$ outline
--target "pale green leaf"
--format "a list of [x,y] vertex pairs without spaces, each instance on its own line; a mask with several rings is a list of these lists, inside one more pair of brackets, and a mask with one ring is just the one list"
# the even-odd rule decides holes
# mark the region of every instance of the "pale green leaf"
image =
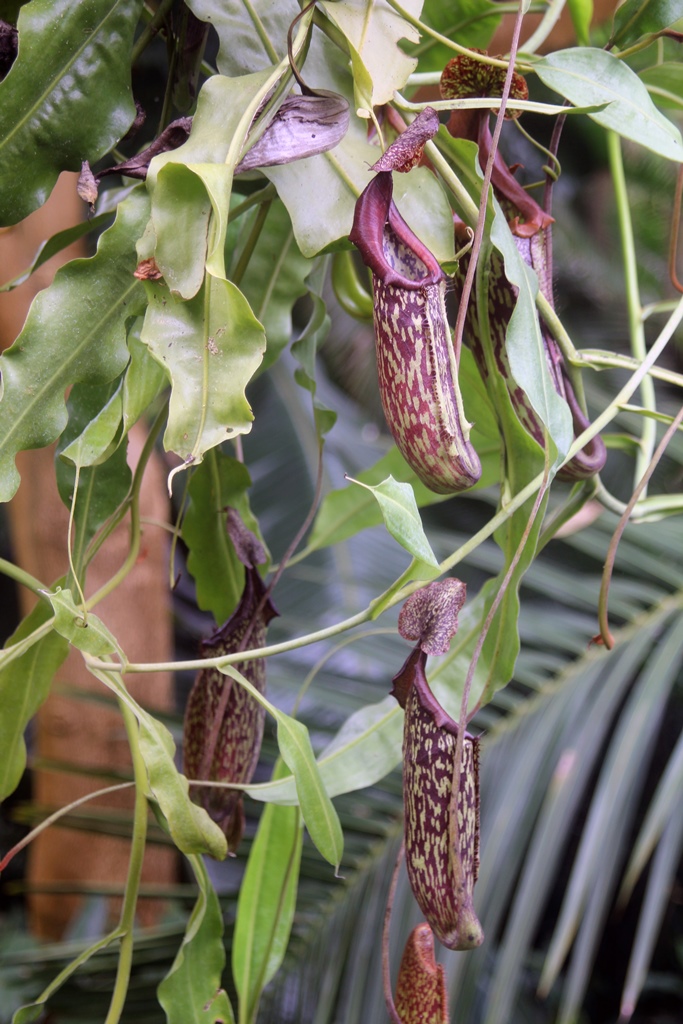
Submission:
[[[414,43],[419,40],[419,32],[380,0],[348,0],[343,4],[326,1],[320,4],[330,20],[345,37],[349,46],[355,86],[355,106],[369,112],[393,99],[394,91],[402,89],[411,73],[416,69],[417,61],[406,53],[399,44],[402,39]],[[405,0],[404,7],[414,17],[419,17],[423,0]]]
[[96,393],[103,397],[108,393],[107,401],[96,410],[93,418],[88,420],[79,434],[71,440],[67,440],[67,429],[62,436],[59,454],[61,458],[80,468],[93,466],[106,458],[117,436],[122,418],[123,402],[122,398],[123,384],[121,379],[112,391],[112,386],[105,385],[96,389],[85,385],[78,385],[72,390],[68,404],[70,411],[70,426],[72,426],[73,412],[79,394],[84,400],[83,405],[91,407]]
[[164,437],[164,446],[179,455],[186,465],[198,464],[207,450],[251,429],[253,415],[245,394],[245,388],[261,361],[265,347],[265,334],[240,290],[231,282],[208,276],[198,295],[187,302],[174,298],[162,283],[149,284],[149,304],[140,338],[164,368],[172,384],[168,422]]
[[[262,990],[279,969],[285,954],[293,920],[302,847],[302,830],[298,808],[269,804],[262,813],[240,888],[232,949],[232,972],[240,1002],[240,1019],[252,1021]],[[288,770],[280,760],[273,773],[273,780],[287,774]]]
[[69,0],[34,0],[22,6],[18,23],[20,45],[17,58],[0,87],[0,224],[14,224],[45,202],[62,170],[79,170],[83,160],[98,161],[125,133],[136,115],[131,89],[130,57],[133,39],[143,0],[89,0],[77,4]]
[[588,46],[590,42],[590,28],[593,16],[594,7],[593,0],[568,0],[568,7],[571,17],[578,44],[582,46]]
[[[259,71],[283,58],[287,52],[287,32],[290,24],[302,10],[295,0],[279,0],[275,5],[265,0],[252,0],[248,5],[239,0],[189,0],[188,5],[196,17],[211,24],[216,31],[219,41],[217,60],[218,71],[225,76],[236,77]],[[255,31],[254,16],[259,20]]]
[[118,642],[99,617],[90,612],[85,615],[81,608],[77,607],[69,589],[56,588],[56,591],[46,593],[55,613],[54,627],[56,631],[78,649],[92,656],[103,657],[119,650]]
[[20,481],[13,461],[19,450],[47,446],[60,435],[67,422],[65,391],[73,383],[101,384],[113,380],[125,367],[128,357],[125,341],[127,319],[139,312],[144,303],[144,288],[133,276],[136,265],[135,242],[142,231],[148,215],[148,203],[143,189],[137,189],[119,207],[116,222],[100,239],[97,253],[93,258],[75,260],[57,272],[53,284],[36,297],[22,331],[14,344],[0,359],[3,387],[0,403],[0,498],[7,501],[14,493]]
[[[219,279],[225,276],[224,255],[234,166],[238,161],[242,145],[259,102],[267,90],[273,74],[271,68],[256,74],[234,79],[216,75],[208,79],[201,89],[190,136],[182,146],[154,158],[150,164],[147,185],[152,197],[152,233],[139,248],[141,259],[153,255],[169,289],[188,299],[196,296],[204,279],[205,267]],[[214,214],[209,232],[209,218]]]
[[131,359],[123,377],[122,411],[123,430],[126,434],[130,429],[142,416],[154,400],[167,386],[167,377],[162,366],[151,355],[147,346],[141,342],[139,335],[143,322],[140,318],[128,336],[128,345]]
[[189,919],[181,946],[169,971],[157,988],[159,1004],[165,1012],[167,1024],[234,1024],[233,1012],[227,994],[220,985],[225,963],[225,950],[223,942],[223,920],[220,904],[203,861],[200,857],[193,855],[188,858],[200,891],[195,905]]
[[397,482],[391,475],[375,486],[350,478],[351,482],[370,491],[378,503],[387,529],[397,542],[416,559],[438,569],[439,564],[425,535],[411,484]]
[[610,104],[603,110],[588,115],[597,123],[669,159],[677,161],[683,160],[683,146],[679,130],[654,106],[645,86],[632,69],[607,51],[590,48],[576,48],[554,52],[534,63],[534,69],[544,84],[579,106],[603,103]]

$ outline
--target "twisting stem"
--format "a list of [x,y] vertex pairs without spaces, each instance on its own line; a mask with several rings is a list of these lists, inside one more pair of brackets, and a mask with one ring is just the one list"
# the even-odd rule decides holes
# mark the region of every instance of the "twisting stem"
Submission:
[[683,196],[683,166],[680,166],[678,171],[676,188],[675,192],[673,217],[669,255],[669,269],[671,282],[678,292],[683,293],[683,284],[678,277],[677,272],[677,264],[678,244],[681,216],[681,203]]

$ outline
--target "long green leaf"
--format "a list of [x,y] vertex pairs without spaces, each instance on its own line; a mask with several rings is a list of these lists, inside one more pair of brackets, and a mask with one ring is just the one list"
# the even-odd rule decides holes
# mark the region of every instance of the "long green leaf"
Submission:
[[[262,990],[279,969],[285,954],[293,921],[302,845],[302,832],[299,809],[269,804],[263,811],[240,888],[232,949],[232,970],[240,1002],[239,1023],[253,1021]],[[275,780],[288,772],[281,760],[272,774]]]
[[277,741],[283,759],[294,776],[297,797],[304,821],[313,841],[321,854],[330,863],[338,869],[343,851],[343,836],[338,816],[323,783],[313,751],[308,730],[304,724],[290,717],[270,703],[242,674],[231,666],[226,666],[220,670],[231,676],[243,687],[275,718],[277,725]]
[[18,23],[20,45],[18,57],[0,87],[0,224],[14,224],[45,202],[62,170],[79,170],[83,159],[94,162],[108,152],[128,129],[135,115],[130,78],[130,59],[133,38],[143,0],[35,0],[22,6]]
[[659,32],[680,21],[683,15],[679,0],[626,0],[614,14],[614,26],[610,42],[623,50],[647,34]]
[[370,491],[378,502],[387,529],[397,542],[416,559],[438,571],[439,564],[434,554],[424,531],[412,488],[410,484],[398,482],[390,477],[376,485],[365,484],[360,481],[350,481]]
[[188,922],[181,946],[169,971],[157,988],[158,1001],[166,1015],[167,1024],[234,1024],[233,1012],[227,994],[220,986],[226,958],[223,940],[223,920],[220,904],[202,859],[194,854],[188,858],[200,890],[198,898]]
[[21,450],[46,446],[59,436],[68,421],[64,393],[72,383],[101,384],[112,380],[122,371],[128,359],[126,344],[126,320],[142,309],[145,291],[133,275],[136,266],[135,243],[143,230],[148,216],[148,202],[143,189],[137,189],[119,207],[116,222],[100,239],[97,253],[93,258],[75,260],[57,272],[53,284],[36,297],[22,331],[14,344],[0,359],[3,387],[0,403],[0,500],[10,500],[19,485],[19,475],[14,464],[15,455]]

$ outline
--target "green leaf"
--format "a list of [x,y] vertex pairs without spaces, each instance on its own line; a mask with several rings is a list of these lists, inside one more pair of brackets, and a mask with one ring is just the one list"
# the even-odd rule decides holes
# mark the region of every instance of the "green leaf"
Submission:
[[[92,387],[85,385],[76,385],[70,394],[67,406],[69,413],[69,423],[60,440],[59,456],[78,468],[90,467],[104,460],[112,448],[121,423],[122,413],[122,379],[116,383]],[[71,503],[63,498],[67,506]]]
[[[399,764],[402,754],[403,728],[403,713],[393,697],[389,696],[377,703],[365,706],[352,714],[320,756],[317,763],[326,792],[332,797],[355,791],[377,783]],[[243,790],[253,799],[285,805],[297,804],[297,796],[294,777],[291,776],[268,783],[246,785]]]
[[683,17],[683,7],[680,0],[626,0],[617,10],[614,16],[613,30],[610,43],[623,49],[637,42],[644,36],[661,31],[673,25]]
[[143,321],[139,319],[129,333],[128,344],[131,358],[123,379],[122,404],[122,418],[124,435],[137,422],[167,385],[167,377],[162,366],[152,356],[147,346],[142,343],[139,336]]
[[[240,0],[189,0],[188,5],[198,19],[210,23],[216,31],[219,41],[217,60],[218,70],[225,76],[236,77],[261,70],[283,58],[287,52],[287,32],[290,24],[301,10],[295,0],[281,0],[276,4],[254,0],[247,5]],[[259,21],[255,32],[255,17]]]
[[377,485],[371,485],[349,478],[351,482],[370,491],[378,502],[387,529],[397,542],[415,558],[437,569],[439,565],[424,532],[413,489],[410,484],[397,482],[391,475]]
[[340,863],[343,850],[343,837],[338,816],[323,784],[313,752],[309,734],[306,727],[271,704],[241,673],[231,666],[224,666],[220,670],[233,678],[251,694],[276,720],[278,745],[283,759],[294,776],[298,801],[304,821],[314,843],[324,858],[337,869]]
[[680,132],[652,103],[646,88],[632,69],[607,51],[591,48],[576,48],[554,52],[534,63],[534,69],[544,84],[579,106],[603,103],[610,104],[604,110],[591,113],[590,117],[602,126],[638,143],[667,158],[677,161],[683,160],[683,148]]
[[[373,495],[352,485],[328,493],[321,503],[306,549],[306,553],[341,542],[365,529],[382,523],[382,513]],[[500,461],[500,438],[490,403],[472,355],[468,349],[462,349],[460,365],[460,381],[463,392],[467,419],[474,424],[471,438],[482,464],[482,476],[473,489],[486,488],[498,480]],[[418,508],[451,499],[453,495],[438,495],[423,484],[408,465],[396,447],[392,446],[387,453],[372,467],[358,474],[358,480],[363,483],[378,484],[390,475],[398,481],[408,483],[412,486]]]
[[[487,49],[489,42],[501,19],[496,3],[489,0],[459,0],[457,5],[445,4],[440,0],[425,0],[422,10],[421,20],[447,38],[455,40],[462,46]],[[442,71],[446,64],[454,55],[455,51],[424,33],[417,50],[420,57],[420,71]]]
[[[107,460],[97,465],[89,465],[89,461],[99,459],[110,450],[121,421],[121,387],[110,385],[97,386],[77,385],[72,389],[68,403],[70,419],[57,450],[56,477],[60,496],[67,508],[71,506],[76,480],[76,465],[84,466],[79,473],[74,518],[74,530],[72,556],[75,572],[80,578],[87,546],[98,530],[123,502],[129,493],[132,476],[126,457],[126,445],[116,448]],[[72,461],[67,462],[68,452]]]
[[[36,642],[22,655],[0,669],[0,748],[3,752],[0,764],[0,799],[5,799],[17,787],[26,763],[26,749],[23,735],[29,722],[48,695],[54,675],[68,654],[68,643],[52,630]],[[22,622],[7,642],[7,650],[30,635],[35,629],[48,622],[53,614],[46,602],[40,601],[32,611]]]
[[[240,888],[232,947],[232,972],[240,1002],[240,1021],[253,1021],[263,988],[277,972],[285,955],[294,915],[303,836],[298,808],[269,804],[262,813]],[[286,774],[288,770],[280,760],[273,771],[274,781]]]
[[590,42],[590,29],[594,8],[593,0],[568,0],[568,6],[575,32],[577,41],[580,46],[589,46]]
[[78,170],[85,158],[92,163],[104,156],[128,129],[135,116],[130,80],[130,59],[133,38],[143,0],[86,0],[77,4],[69,0],[34,0],[21,8],[18,24],[20,44],[17,58],[0,87],[0,224],[16,223],[45,202],[62,170]]
[[329,332],[331,322],[324,302],[321,296],[325,274],[324,260],[312,273],[309,280],[312,309],[309,319],[300,336],[291,349],[293,355],[300,364],[294,373],[296,382],[311,393],[313,404],[314,416],[319,442],[333,426],[338,414],[323,405],[317,398],[316,367],[316,356],[319,348],[325,340]]
[[505,346],[513,378],[524,391],[547,429],[555,451],[551,451],[551,462],[560,465],[574,438],[572,418],[568,405],[555,389],[550,374],[535,304],[538,287],[537,277],[521,257],[501,208],[497,204],[491,232],[491,241],[503,256],[505,264],[505,275],[517,291],[517,300],[506,331]]
[[[264,370],[274,363],[292,336],[292,309],[297,299],[307,292],[305,281],[311,270],[311,262],[301,254],[295,241],[290,217],[281,201],[277,200],[270,205],[264,226],[240,283],[240,287],[251,306],[257,319],[264,325],[267,349],[260,370]],[[251,218],[244,218],[245,223],[241,233],[246,234],[251,227]],[[236,250],[242,249],[238,242]]]
[[188,923],[181,946],[169,971],[157,988],[158,1002],[165,1012],[167,1024],[234,1024],[233,1012],[227,994],[220,986],[225,963],[225,950],[223,942],[223,919],[219,900],[210,880],[204,863],[200,857],[193,855],[188,858],[200,891]]
[[53,284],[36,297],[22,331],[14,344],[0,359],[3,387],[0,403],[0,500],[10,500],[20,481],[13,461],[19,450],[47,446],[60,435],[68,420],[64,392],[73,383],[101,384],[116,378],[127,364],[128,352],[125,344],[126,320],[140,310],[144,301],[144,287],[132,276],[136,266],[135,243],[148,217],[148,205],[144,190],[137,188],[119,208],[116,222],[101,238],[94,258],[75,260],[57,272]]
[[53,592],[46,593],[55,613],[54,627],[57,633],[78,649],[92,656],[101,657],[120,650],[117,640],[100,619],[90,611],[86,617],[81,608],[75,605],[71,591],[67,589],[58,588]]
[[[368,116],[373,109],[391,101],[395,90],[401,90],[417,65],[417,60],[407,55],[399,44],[403,39],[416,44],[420,37],[418,31],[386,5],[372,0],[367,3],[332,3],[323,1],[320,6],[330,20],[344,36],[348,44],[353,72],[355,106],[368,112],[364,116]],[[414,16],[419,16],[423,0],[406,0],[405,9]]]
[[664,108],[671,108],[680,111],[683,107],[683,64],[674,62],[667,62],[645,69],[640,72],[641,81],[646,85],[651,96],[658,105]]
[[323,857],[338,870],[343,851],[343,836],[338,816],[323,784],[314,755],[308,731],[305,725],[278,711],[276,715],[278,745],[283,759],[294,776],[299,804],[303,818],[312,840]]
[[171,733],[165,726],[140,706],[131,696],[118,673],[98,669],[95,664],[89,664],[90,671],[121,700],[128,706],[138,720],[140,731],[140,751],[147,769],[150,792],[157,801],[168,826],[171,835],[178,849],[187,855],[208,853],[216,859],[222,860],[227,854],[227,844],[225,836],[217,824],[212,821],[204,809],[192,802],[189,796],[189,784],[187,778],[179,772],[174,762],[175,744]]
[[245,572],[226,530],[224,509],[231,507],[237,510],[243,523],[258,535],[258,524],[249,507],[248,492],[251,482],[247,468],[235,459],[225,455],[218,449],[208,452],[204,461],[193,474],[188,489],[189,504],[182,525],[182,537],[189,550],[187,566],[195,581],[198,606],[203,610],[211,611],[217,624],[226,621],[235,609],[243,592]]
[[[228,78],[216,75],[208,79],[201,89],[189,139],[180,147],[155,157],[150,164],[147,185],[152,197],[152,232],[139,247],[140,258],[154,256],[169,288],[188,300],[196,295],[204,281],[205,268],[220,279],[225,277],[224,252],[234,168],[254,113],[273,79],[273,70],[269,68],[264,71],[239,78]],[[213,223],[209,232],[209,221],[213,211]]]
[[97,941],[73,959],[67,965],[47,987],[35,1001],[20,1008],[15,1012],[12,1018],[12,1024],[30,1024],[43,1016],[45,1011],[45,1005],[52,994],[60,988],[75,972],[95,954],[104,949],[122,937],[122,932],[117,929]]
[[245,388],[261,361],[265,347],[265,334],[240,290],[231,282],[208,276],[205,283],[193,300],[185,301],[174,298],[162,283],[148,284],[149,304],[140,338],[165,370],[172,384],[168,422],[164,437],[165,448],[179,455],[187,465],[200,463],[206,450],[251,429],[253,415],[245,394]]

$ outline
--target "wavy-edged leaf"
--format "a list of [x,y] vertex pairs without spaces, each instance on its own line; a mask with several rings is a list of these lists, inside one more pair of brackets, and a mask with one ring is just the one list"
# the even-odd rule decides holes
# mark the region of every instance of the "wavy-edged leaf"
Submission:
[[[182,146],[153,158],[149,168],[146,185],[152,195],[151,223],[153,228],[139,248],[141,259],[153,256],[170,289],[188,300],[196,296],[204,280],[205,268],[220,279],[225,277],[224,247],[227,230],[233,174],[243,142],[258,104],[270,87],[274,72],[269,68],[258,73],[233,79],[218,75],[210,77],[201,89],[190,136]],[[212,226],[209,232],[209,220],[213,213]]]
[[[52,631],[39,639],[22,655],[0,669],[0,748],[3,752],[0,764],[0,799],[4,799],[13,792],[18,784],[26,764],[26,748],[24,740],[24,732],[29,722],[48,695],[54,675],[68,654],[68,644],[57,632]],[[42,600],[23,621],[8,640],[6,647],[10,648],[27,637],[36,629],[50,620],[53,615],[48,605]]]
[[220,904],[204,863],[200,857],[193,855],[188,858],[199,889],[199,895],[188,922],[181,946],[169,971],[157,988],[158,1002],[166,1014],[167,1024],[234,1024],[234,1016],[228,996],[220,984],[226,959],[223,941],[223,919]]
[[189,0],[188,5],[198,19],[208,22],[215,28],[219,41],[217,64],[219,72],[226,76],[236,77],[258,71],[284,57],[287,51],[287,32],[290,24],[301,11],[295,0],[280,0],[276,5],[260,0],[253,0],[247,5],[238,0]]
[[[253,1021],[262,990],[279,969],[286,951],[294,915],[303,837],[299,808],[270,805],[263,810],[240,888],[232,949],[232,972],[240,1002],[240,1020]],[[279,761],[273,773],[275,780],[289,770]]]
[[149,304],[140,338],[165,370],[172,384],[168,422],[164,437],[164,446],[179,455],[186,465],[198,464],[207,450],[251,429],[253,415],[245,394],[246,386],[261,362],[265,348],[265,334],[242,293],[232,282],[208,276],[199,293],[188,302],[175,298],[161,282],[148,285]]
[[83,159],[94,162],[107,153],[126,132],[135,116],[130,79],[130,60],[133,38],[143,0],[89,0],[75,4],[68,0],[35,0],[21,8],[18,24],[20,44],[17,58],[0,89],[0,224],[14,224],[45,202],[62,170],[79,170]]
[[139,420],[154,400],[167,386],[167,376],[162,366],[152,356],[147,346],[142,343],[139,334],[143,322],[141,318],[128,335],[128,344],[130,355],[130,361],[124,375],[122,393],[122,418],[124,435]]
[[597,123],[669,159],[680,162],[683,158],[683,145],[679,131],[654,105],[644,84],[630,67],[606,51],[592,48],[572,48],[550,54],[534,63],[534,70],[544,84],[579,107],[608,102],[606,109],[588,114]]
[[683,9],[679,0],[626,0],[615,12],[610,43],[624,49],[648,34],[660,32],[683,18]]
[[[369,116],[373,109],[391,101],[395,90],[403,88],[410,74],[415,70],[417,60],[409,56],[399,43],[404,40],[415,44],[420,38],[417,30],[392,10],[389,5],[375,0],[350,0],[343,4],[322,1],[321,6],[330,20],[347,40],[353,72],[355,105],[366,112],[363,116]],[[414,17],[419,17],[423,0],[406,0],[404,7]]]
[[[121,383],[117,388],[114,384],[97,386],[75,385],[70,394],[68,404],[70,420],[58,446],[56,463],[56,479],[60,496],[68,509],[75,500],[72,558],[75,571],[80,576],[87,545],[98,530],[127,497],[133,476],[127,461],[126,444],[116,447],[115,438],[121,425]],[[78,468],[78,490],[74,496]],[[110,456],[104,462],[105,452]]]
[[258,534],[258,524],[249,507],[248,494],[251,480],[245,465],[215,449],[208,452],[202,464],[193,473],[188,489],[189,504],[182,523],[182,537],[188,548],[187,568],[195,580],[198,607],[211,612],[216,622],[225,622],[235,610],[243,591],[245,570],[226,531],[226,507],[235,508],[246,527]]
[[19,476],[14,464],[15,455],[21,450],[46,446],[59,436],[68,421],[64,392],[73,383],[101,384],[113,380],[125,367],[129,357],[125,342],[127,319],[139,312],[144,304],[144,288],[133,276],[136,264],[135,243],[144,228],[148,215],[148,202],[143,190],[137,189],[120,205],[114,225],[101,236],[96,255],[90,259],[75,260],[57,272],[53,284],[36,297],[22,331],[14,344],[0,359],[3,387],[0,403],[0,500],[10,499],[19,485]]

